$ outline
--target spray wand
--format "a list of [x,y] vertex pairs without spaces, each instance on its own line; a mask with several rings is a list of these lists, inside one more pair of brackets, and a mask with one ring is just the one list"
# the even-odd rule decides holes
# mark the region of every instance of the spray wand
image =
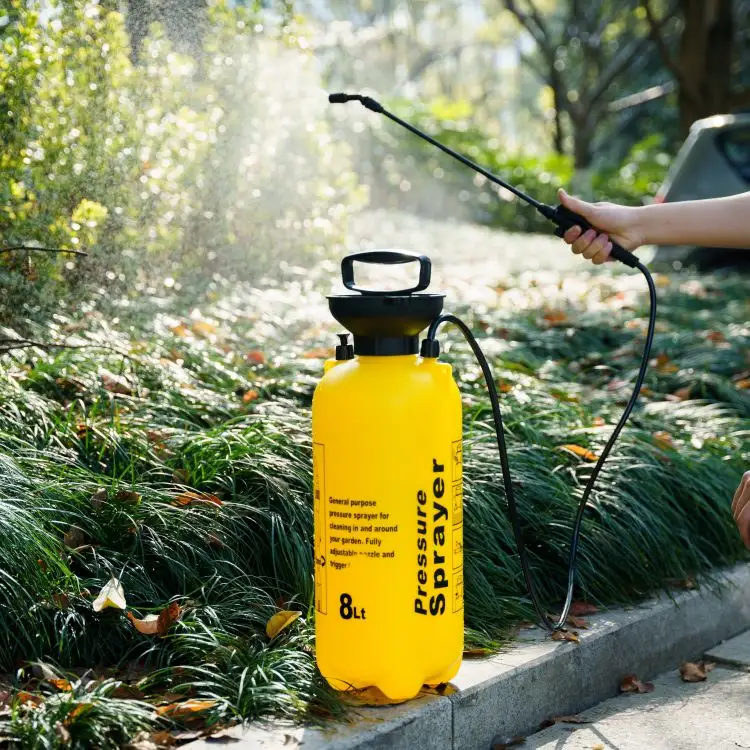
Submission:
[[[443,323],[451,323],[459,329],[471,348],[481,368],[489,394],[496,435],[509,516],[513,529],[524,579],[533,605],[543,626],[550,631],[564,630],[573,599],[576,559],[582,521],[588,499],[601,469],[635,405],[647,370],[656,323],[656,288],[650,272],[634,254],[613,242],[610,256],[629,267],[638,269],[644,276],[648,285],[650,306],[647,333],[639,370],[631,396],[620,419],[606,443],[584,488],[574,522],[569,556],[567,593],[561,614],[556,623],[550,619],[541,601],[532,577],[511,479],[504,430],[496,386],[489,363],[468,326],[455,315],[443,314],[433,321],[421,346],[421,357],[436,358],[441,350],[436,337],[438,329]],[[538,201],[389,111],[373,98],[358,94],[336,93],[329,95],[329,103],[344,103],[356,100],[369,110],[385,116],[518,197],[556,225],[555,234],[561,238],[572,226],[580,226],[583,231],[594,227],[585,218],[562,205],[553,207]]]

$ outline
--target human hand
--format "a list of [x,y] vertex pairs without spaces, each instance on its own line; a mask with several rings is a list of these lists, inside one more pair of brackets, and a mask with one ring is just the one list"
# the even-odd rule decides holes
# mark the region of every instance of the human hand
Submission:
[[569,195],[560,188],[558,195],[560,201],[564,206],[586,218],[596,228],[583,232],[581,227],[575,226],[568,229],[564,236],[564,240],[573,246],[573,253],[582,255],[597,265],[608,261],[612,248],[612,241],[616,242],[627,250],[634,250],[644,242],[638,225],[638,208],[628,207],[610,203],[590,203]]
[[732,510],[734,519],[745,545],[750,549],[750,471],[745,472],[732,501]]

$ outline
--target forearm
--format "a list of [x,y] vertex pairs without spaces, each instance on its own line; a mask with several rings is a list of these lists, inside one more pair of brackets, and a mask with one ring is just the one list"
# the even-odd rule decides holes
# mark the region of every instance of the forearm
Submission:
[[691,245],[709,247],[744,248],[750,249],[750,191],[742,194],[723,198],[648,205],[635,209],[635,218],[643,244],[666,245]]

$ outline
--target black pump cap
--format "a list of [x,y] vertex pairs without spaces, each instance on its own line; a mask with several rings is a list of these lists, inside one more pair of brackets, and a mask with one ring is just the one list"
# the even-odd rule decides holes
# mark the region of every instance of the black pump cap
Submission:
[[[442,311],[444,294],[420,293],[429,286],[431,274],[431,263],[428,257],[404,252],[382,250],[359,253],[347,256],[342,261],[342,278],[345,287],[357,293],[328,296],[330,310],[334,318],[354,335],[354,353],[358,355],[387,356],[417,354],[419,350],[418,336]],[[353,265],[355,261],[388,265],[419,261],[420,267],[419,280],[415,286],[395,291],[369,290],[355,285]]]

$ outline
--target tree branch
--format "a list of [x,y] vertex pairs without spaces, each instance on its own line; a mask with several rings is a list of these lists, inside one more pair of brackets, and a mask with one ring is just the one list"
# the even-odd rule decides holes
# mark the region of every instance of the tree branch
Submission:
[[588,101],[592,104],[596,103],[604,94],[611,84],[630,64],[633,60],[641,51],[648,41],[648,37],[642,37],[642,38],[634,40],[620,48],[613,58],[604,70],[598,80],[595,84]]
[[541,18],[537,10],[533,4],[533,0],[529,0],[529,4],[531,9],[531,16],[521,9],[514,0],[503,0],[504,5],[507,10],[515,16],[518,21],[528,32],[534,39],[550,65],[553,64],[555,55],[554,48],[550,41],[548,31]]
[[80,256],[88,256],[88,253],[83,251],[71,249],[64,249],[19,245],[17,246],[4,247],[0,248],[0,253],[7,253],[17,251],[34,251],[65,254],[72,254]]
[[678,5],[677,0],[673,0],[668,11],[661,20],[657,20],[654,15],[650,5],[650,0],[641,0],[641,6],[645,11],[650,30],[650,35],[656,44],[663,61],[665,65],[681,86],[684,84],[684,77],[668,48],[662,32],[664,26],[676,13]]

